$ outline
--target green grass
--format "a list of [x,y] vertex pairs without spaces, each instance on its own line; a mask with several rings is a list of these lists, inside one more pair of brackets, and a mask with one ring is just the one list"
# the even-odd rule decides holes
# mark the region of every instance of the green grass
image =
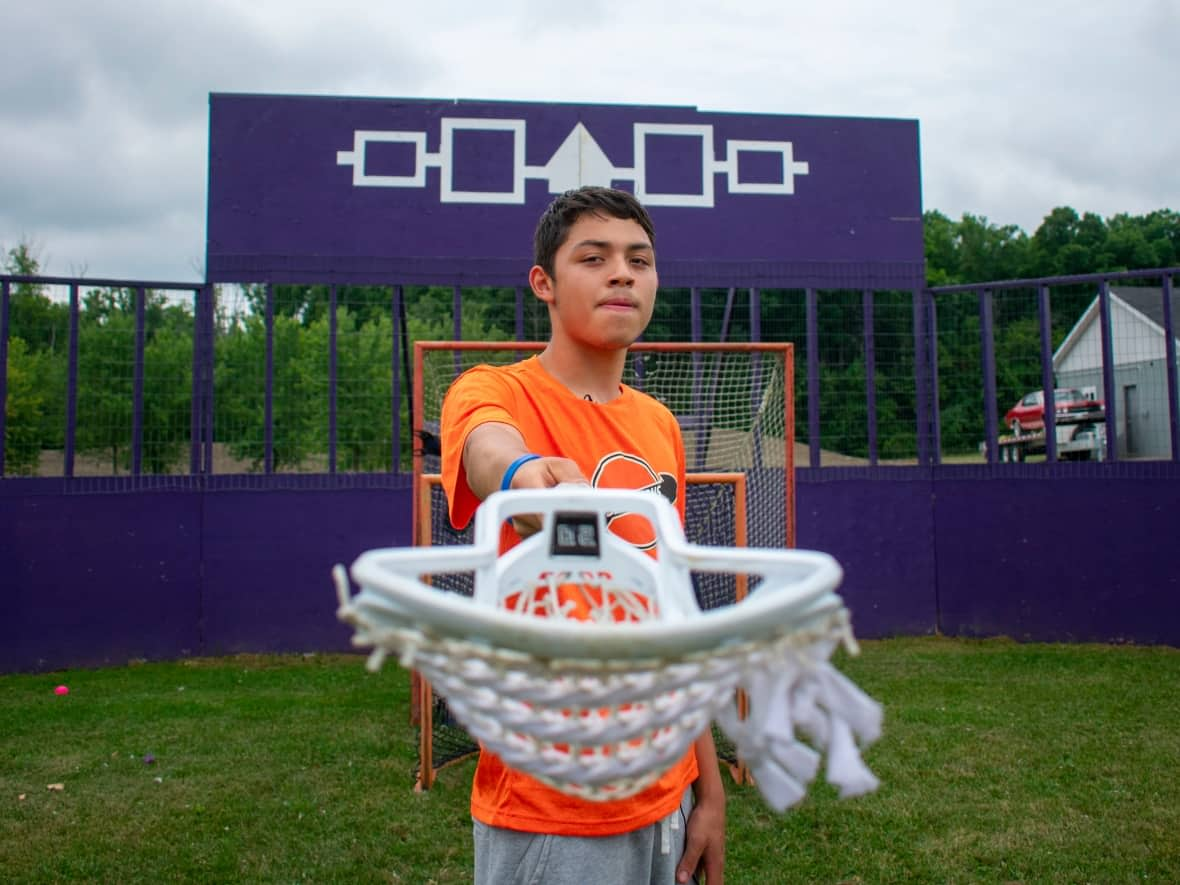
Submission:
[[[408,723],[408,675],[393,666],[373,675],[353,656],[263,657],[250,656],[0,678],[0,874],[6,882],[312,882],[453,883],[470,881],[471,843],[467,798],[471,762],[446,769],[430,793],[412,793],[416,735]],[[781,817],[769,812],[753,788],[730,786],[728,883],[835,882],[1180,882],[1180,649],[924,639],[865,642],[861,658],[841,658],[840,667],[887,708],[885,735],[866,755],[884,785],[874,796],[841,802],[821,783],[801,807]],[[72,688],[65,698],[52,693],[59,682]]]

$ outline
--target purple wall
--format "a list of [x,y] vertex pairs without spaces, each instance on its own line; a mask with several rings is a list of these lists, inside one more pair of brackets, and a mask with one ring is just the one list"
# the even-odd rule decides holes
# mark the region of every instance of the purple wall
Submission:
[[[935,486],[935,552],[942,631],[950,635],[981,636],[1000,634],[1045,641],[1112,641],[1180,645],[1180,574],[1175,545],[1180,524],[1180,473],[1173,464],[1116,464],[1100,478],[1083,480],[1029,473],[1010,478],[981,479],[973,470],[953,470]],[[1061,465],[1062,474],[1068,474],[1081,465]]]
[[347,565],[368,548],[406,544],[412,532],[409,489],[353,489],[344,491],[302,490],[221,492],[204,495],[204,523],[203,654],[220,654],[244,651],[271,651],[347,649],[350,632],[335,619],[336,602],[329,571],[337,562]]
[[[64,480],[8,480],[0,486],[0,672],[45,670],[246,651],[347,650],[349,632],[335,621],[330,568],[372,547],[406,543],[409,536],[409,489],[399,488],[180,489],[70,492]],[[1180,470],[1168,463],[1063,464],[1046,474],[1045,465],[1011,465],[985,479],[982,468],[945,467],[801,470],[798,491],[799,545],[832,552],[846,569],[843,592],[861,637],[935,632],[965,636],[1007,635],[1023,640],[1163,643],[1180,646],[1180,577],[1172,547],[1180,520]]]
[[932,632],[971,637],[1004,635],[1027,641],[1090,641],[1180,645],[1180,571],[1170,553],[1180,521],[1180,471],[1175,464],[1159,463],[1011,465],[1000,474],[983,467],[940,466],[930,469],[802,470],[798,489],[799,545],[832,552],[846,569],[842,593],[852,612],[857,634],[866,638]]
[[612,185],[633,191],[651,212],[659,234],[660,269],[663,285],[797,285],[911,288],[924,285],[918,121],[703,112],[685,107],[214,94],[210,98],[207,281],[463,283],[523,285],[536,220],[554,194],[582,184]]
[[798,546],[828,552],[839,561],[846,575],[840,592],[851,611],[856,634],[867,638],[898,634],[923,634],[935,632],[937,620],[935,559],[932,554],[933,527],[932,486],[929,471],[875,471],[875,477],[836,478],[837,470],[800,470],[797,491]]
[[404,543],[409,536],[409,489],[155,491],[61,494],[63,481],[5,480],[0,495],[0,672],[123,664],[136,658],[157,659],[239,652],[349,650],[349,631],[336,621],[330,569],[337,562],[349,563],[367,548]]
[[[0,672],[126,663],[134,658],[170,658],[200,653],[201,583],[201,499],[199,494],[167,491],[132,494],[14,494],[13,484],[33,486],[31,482],[8,480],[0,488],[0,616]],[[62,482],[37,484],[56,491]]]

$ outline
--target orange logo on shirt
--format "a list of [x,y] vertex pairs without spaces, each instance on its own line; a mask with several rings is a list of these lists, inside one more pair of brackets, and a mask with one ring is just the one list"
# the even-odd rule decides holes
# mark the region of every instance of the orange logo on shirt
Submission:
[[[678,484],[675,476],[668,473],[658,473],[641,457],[629,453],[615,452],[600,459],[591,479],[591,484],[597,488],[616,488],[655,492],[663,495],[673,504],[677,502]],[[656,544],[655,530],[646,518],[630,512],[607,514],[607,524],[613,532],[642,550],[652,550]]]

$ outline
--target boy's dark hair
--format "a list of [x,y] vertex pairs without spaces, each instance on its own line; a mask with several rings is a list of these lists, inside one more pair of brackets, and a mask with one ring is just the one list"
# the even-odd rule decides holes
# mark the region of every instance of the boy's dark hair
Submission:
[[655,241],[654,226],[648,213],[633,195],[625,191],[598,186],[586,186],[567,191],[553,200],[539,220],[534,237],[534,263],[542,268],[550,277],[554,277],[554,260],[556,253],[567,238],[570,229],[582,214],[588,213],[635,221],[644,229],[654,249]]

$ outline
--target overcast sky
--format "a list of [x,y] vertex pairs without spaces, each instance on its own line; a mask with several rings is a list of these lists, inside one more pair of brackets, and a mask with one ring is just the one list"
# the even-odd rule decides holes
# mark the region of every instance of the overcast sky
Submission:
[[184,281],[203,279],[209,92],[687,105],[710,111],[907,118],[919,120],[924,205],[957,219],[967,212],[1033,232],[1050,209],[1063,204],[1104,216],[1180,208],[1180,52],[1180,0],[940,0],[821,0],[744,0],[740,3],[503,0],[471,2],[224,0],[134,2],[130,0],[0,0],[0,247],[31,243],[45,273]]

